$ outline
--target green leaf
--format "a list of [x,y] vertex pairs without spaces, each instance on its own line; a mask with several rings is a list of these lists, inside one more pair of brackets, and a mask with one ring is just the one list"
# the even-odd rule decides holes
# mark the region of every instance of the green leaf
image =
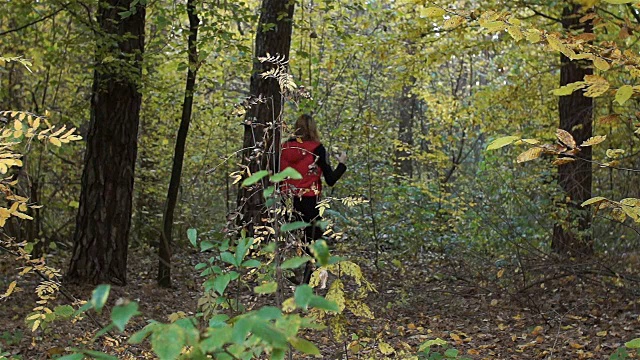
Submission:
[[111,313],[111,317],[112,321],[115,325],[120,331],[124,331],[126,325],[133,316],[138,314],[138,304],[135,302],[130,302],[125,305],[117,306],[113,309]]
[[277,289],[277,282],[267,282],[254,288],[254,292],[258,294],[267,294],[274,293]]
[[67,355],[57,358],[57,360],[82,360],[86,357],[83,354],[79,353],[73,353],[75,354],[71,354]]
[[446,358],[457,358],[457,357],[459,353],[460,352],[456,349],[453,348],[447,349],[444,354]]
[[274,320],[282,318],[282,310],[279,308],[272,306],[264,306],[257,311],[256,316],[264,320]]
[[275,190],[275,186],[270,186],[263,190],[263,195],[265,199],[269,198],[273,194]]
[[267,170],[262,170],[255,173],[249,177],[244,180],[241,185],[242,187],[246,187],[252,185],[256,183],[269,174]]
[[191,228],[187,230],[187,236],[189,240],[193,247],[198,247],[196,246],[197,240],[197,230],[193,228]]
[[581,206],[584,207],[593,204],[608,200],[604,197],[597,196],[599,197],[594,197],[587,200],[582,203]]
[[332,311],[338,313],[340,312],[340,309],[337,304],[333,301],[325,299],[324,297],[313,295],[309,301],[309,306],[320,309],[328,311]]
[[242,318],[235,322],[232,333],[232,341],[237,344],[244,342],[245,339],[251,330],[253,323],[250,319],[246,317],[242,317]]
[[619,88],[616,93],[615,97],[615,101],[622,105],[628,100],[630,99],[634,92],[633,86],[629,85],[624,85]]
[[311,260],[311,257],[307,256],[302,256],[304,257],[295,257],[287,260],[282,263],[281,266],[282,269],[294,269],[299,267],[304,264],[310,260]]
[[295,221],[297,222],[287,223],[282,225],[280,229],[283,232],[287,232],[294,231],[300,229],[305,228],[310,225],[309,223],[302,221]]
[[632,349],[640,349],[640,338],[637,338],[625,343],[625,347]]
[[314,295],[311,287],[307,284],[299,286],[295,289],[294,295],[294,299],[297,306],[305,310],[307,310],[309,303]]
[[221,255],[221,260],[235,266],[238,266],[236,259],[233,254],[232,254],[229,252],[223,252]]
[[283,332],[279,330],[272,325],[267,322],[255,321],[252,327],[252,333],[259,337],[265,341],[269,344],[274,347],[283,349],[287,347],[287,339]]
[[119,359],[115,356],[109,355],[101,352],[90,350],[82,350],[83,353],[90,356],[94,359],[101,360],[117,360]]
[[429,340],[421,344],[418,351],[421,352],[425,350],[425,349],[429,349],[431,346],[436,345],[443,346],[441,345],[446,345],[448,344],[445,340],[438,338],[430,340]]
[[138,344],[145,340],[154,330],[159,324],[155,322],[151,322],[151,323],[147,325],[142,329],[131,336],[128,341],[129,344]]
[[228,285],[232,277],[228,274],[224,274],[219,276],[215,278],[213,285],[214,290],[220,294],[221,295],[223,295],[224,291]]
[[294,179],[298,180],[303,178],[301,174],[296,170],[290,167],[288,167],[283,170],[282,171],[277,173],[270,177],[270,181],[276,183],[280,182],[288,178]]
[[297,350],[305,354],[312,355],[320,355],[320,351],[319,350],[314,344],[307,340],[301,338],[295,337],[293,337],[290,341],[291,345]]
[[202,252],[206,251],[215,247],[216,246],[212,243],[208,241],[202,241],[200,244],[200,251]]
[[229,320],[229,316],[225,314],[218,314],[210,319],[209,322],[209,327],[212,328],[218,328],[227,326],[227,325],[226,321]]
[[183,329],[179,326],[175,324],[169,324],[157,328],[152,335],[151,343],[153,351],[157,354],[160,360],[174,360],[180,355],[185,344],[185,334]]
[[330,254],[326,241],[322,240],[316,240],[312,246],[312,251],[316,259],[317,259],[321,266],[327,266],[330,258]]
[[514,136],[506,136],[494,140],[488,145],[486,150],[493,150],[501,148],[514,142],[520,139],[520,137]]
[[115,326],[112,322],[111,324],[109,324],[100,330],[95,334],[93,338],[94,340],[99,338],[111,331]]
[[235,259],[236,263],[235,261],[236,266],[239,266],[242,262],[247,253],[249,248],[253,243],[254,238],[243,238],[238,241],[238,245],[236,248]]
[[110,285],[106,284],[102,284],[95,288],[92,293],[92,298],[90,302],[93,307],[97,312],[101,312],[101,311],[104,306],[109,295],[110,289]]
[[71,317],[74,313],[74,311],[75,311],[73,307],[69,305],[62,305],[54,308],[54,312],[58,317],[67,318]]
[[207,353],[211,353],[218,349],[222,348],[223,346],[231,340],[232,332],[231,327],[225,326],[227,327],[209,328],[207,334],[208,337],[200,342],[200,347],[203,352]]
[[242,266],[248,268],[252,268],[259,267],[261,264],[261,262],[255,259],[251,259],[244,261],[242,264]]
[[195,319],[190,317],[186,317],[177,320],[174,324],[181,327],[184,331],[185,337],[185,345],[192,346],[198,343],[199,337],[199,332],[194,323]]
[[613,4],[623,4],[637,2],[637,0],[604,0],[605,2]]

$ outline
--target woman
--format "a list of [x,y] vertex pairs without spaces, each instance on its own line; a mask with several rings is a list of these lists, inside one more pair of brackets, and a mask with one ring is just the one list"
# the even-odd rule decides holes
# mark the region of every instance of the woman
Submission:
[[[316,207],[322,191],[321,177],[324,176],[327,185],[332,186],[339,180],[346,170],[346,152],[337,157],[339,163],[335,170],[331,169],[326,149],[321,143],[316,123],[310,115],[304,113],[296,120],[294,136],[282,145],[282,150],[280,160],[280,170],[292,167],[302,175],[302,179],[297,180],[289,179],[284,182],[281,190],[293,196],[293,204],[297,219],[312,224],[312,225],[305,229],[305,242],[319,239],[323,231],[312,223],[320,220],[319,209]],[[311,273],[308,265],[304,278],[304,283],[308,283]]]

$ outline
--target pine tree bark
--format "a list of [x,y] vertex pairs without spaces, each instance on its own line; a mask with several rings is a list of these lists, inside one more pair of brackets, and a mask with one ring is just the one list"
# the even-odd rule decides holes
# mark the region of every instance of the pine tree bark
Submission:
[[[558,181],[565,194],[566,204],[569,210],[568,217],[563,217],[554,227],[552,243],[552,249],[557,253],[564,256],[587,256],[593,253],[592,239],[590,234],[591,218],[589,210],[581,207],[580,204],[591,197],[592,173],[592,166],[590,162],[592,155],[591,147],[584,147],[578,155],[581,159],[558,167]],[[576,91],[569,95],[560,97],[559,102],[560,128],[565,130],[572,134],[578,145],[592,136],[593,99],[583,95],[582,91]],[[585,75],[593,74],[592,65],[583,60],[572,60],[561,54],[561,73],[560,86],[583,80]],[[579,20],[584,14],[584,7],[571,3],[563,9],[562,24],[564,31],[581,30],[586,33],[593,33],[593,25],[591,20],[580,24]]]
[[[268,54],[283,56],[288,62],[290,51],[294,8],[295,0],[263,0],[259,22],[255,40],[255,55],[250,86],[250,96],[254,99],[260,97],[264,98],[265,102],[259,102],[248,109],[245,118],[242,158],[242,164],[248,167],[252,173],[265,169],[273,171],[280,144],[280,131],[282,106],[283,102],[278,81],[272,78],[262,78],[260,74],[270,69],[273,65],[259,62],[258,57],[264,57]],[[261,194],[256,193],[255,189],[248,189],[240,187],[238,194],[238,205],[242,219],[242,225],[252,234],[253,225],[261,223],[261,214],[264,202]]]
[[[98,5],[97,22],[99,29],[96,47],[96,60],[91,107],[91,117],[87,141],[78,214],[76,220],[73,252],[66,278],[72,282],[126,284],[128,239],[131,222],[132,203],[139,117],[142,95],[140,91],[144,45],[145,6],[139,3],[131,10],[132,0],[101,0]],[[123,18],[119,13],[134,10],[131,15]]]
[[186,141],[192,113],[193,97],[197,75],[198,63],[197,40],[199,21],[195,0],[187,0],[187,10],[190,26],[188,40],[188,48],[189,64],[180,124],[176,140],[172,170],[166,203],[163,218],[163,226],[159,248],[159,267],[157,280],[159,286],[166,287],[171,287],[171,262],[172,228],[175,208],[177,203],[184,157]]

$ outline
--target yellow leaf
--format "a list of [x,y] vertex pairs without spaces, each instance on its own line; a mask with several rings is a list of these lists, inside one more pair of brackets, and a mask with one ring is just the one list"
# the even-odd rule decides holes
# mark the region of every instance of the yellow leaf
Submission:
[[537,326],[532,330],[531,334],[535,336],[539,335],[543,332],[544,328],[541,326]]
[[395,352],[394,348],[385,342],[383,342],[381,341],[378,346],[379,349],[382,354],[386,355],[390,355]]
[[628,100],[630,99],[634,92],[633,86],[629,85],[624,85],[619,88],[616,93],[615,97],[615,101],[622,105]]
[[541,41],[541,33],[539,30],[535,29],[530,29],[526,31],[526,39],[531,43],[536,43],[540,41]]
[[569,344],[571,348],[576,349],[581,349],[585,346],[580,344],[579,344],[575,342],[570,342],[570,344]]
[[591,97],[597,97],[605,93],[609,89],[610,85],[608,81],[602,77],[595,75],[586,75],[584,79],[588,86],[584,96]]
[[31,332],[35,332],[39,326],[41,321],[39,320],[35,320],[31,330],[33,331]]
[[30,316],[25,319],[28,321],[29,321],[41,318],[41,314],[39,313],[37,314],[35,314]]
[[622,209],[618,208],[616,208],[611,211],[611,215],[613,219],[619,222],[624,222],[626,218],[626,214],[625,213]]
[[557,129],[556,132],[556,136],[561,143],[572,149],[576,148],[576,143],[572,135],[567,131],[563,129]]
[[614,159],[615,159],[619,157],[625,153],[625,150],[621,149],[607,149],[605,153],[607,157]]
[[513,39],[517,42],[523,39],[524,36],[522,32],[518,26],[508,26],[507,28],[507,32],[511,35]]
[[601,332],[597,332],[596,335],[596,336],[600,337],[604,337],[607,336],[608,332],[606,331],[599,331]]
[[575,158],[569,157],[562,157],[557,159],[551,164],[557,166],[562,165],[575,161]]
[[462,342],[462,340],[459,335],[458,335],[454,333],[450,333],[451,340],[452,338],[457,344],[461,344]]
[[520,139],[519,137],[515,136],[506,136],[494,140],[487,146],[487,150],[494,150],[503,147],[512,143],[515,141]]
[[50,143],[56,146],[60,147],[62,144],[60,140],[54,137],[50,137],[49,140]]
[[501,278],[503,275],[505,271],[505,269],[503,268],[499,270],[497,274],[497,278]]
[[479,24],[488,30],[494,32],[498,32],[507,29],[508,25],[503,21],[490,21],[484,22],[480,21]]
[[595,136],[591,137],[585,141],[580,145],[581,147],[590,146],[596,145],[601,143],[602,142],[606,139],[606,135],[602,136],[598,135],[599,136]]
[[593,60],[593,63],[596,68],[602,71],[605,71],[609,70],[611,66],[610,65],[606,60],[599,57],[595,57]]
[[445,21],[443,27],[445,29],[452,29],[457,27],[464,22],[464,18],[456,15]]
[[441,17],[447,13],[444,9],[437,7],[428,7],[426,8],[425,8],[420,11],[420,15],[426,17],[430,18],[437,17]]
[[10,296],[14,290],[16,286],[16,281],[12,281],[9,286],[4,295],[0,296],[0,298],[6,298]]
[[564,96],[572,94],[573,92],[586,86],[586,83],[583,81],[577,81],[579,82],[570,83],[566,85],[560,87],[560,88],[552,90],[551,93],[556,96]]
[[12,213],[12,215],[22,219],[28,220],[32,220],[34,219],[30,216],[20,212],[16,211]]
[[543,152],[543,148],[539,147],[534,147],[518,155],[517,159],[517,163],[520,163],[530,161],[535,159],[539,157]]

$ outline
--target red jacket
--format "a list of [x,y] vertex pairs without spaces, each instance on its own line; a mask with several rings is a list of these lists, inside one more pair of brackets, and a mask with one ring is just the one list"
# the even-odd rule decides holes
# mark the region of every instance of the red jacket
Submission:
[[280,164],[280,172],[290,166],[300,173],[303,178],[299,180],[288,179],[283,182],[282,191],[286,192],[290,192],[298,196],[317,196],[321,193],[322,187],[321,177],[323,171],[317,163],[319,157],[313,153],[320,146],[320,142],[310,141],[299,141],[294,139],[286,142],[282,145]]

